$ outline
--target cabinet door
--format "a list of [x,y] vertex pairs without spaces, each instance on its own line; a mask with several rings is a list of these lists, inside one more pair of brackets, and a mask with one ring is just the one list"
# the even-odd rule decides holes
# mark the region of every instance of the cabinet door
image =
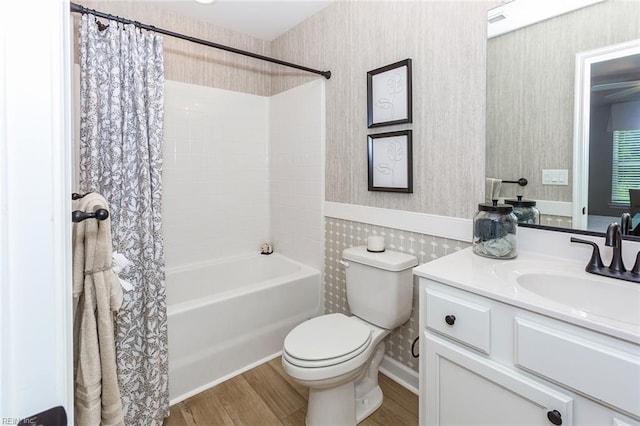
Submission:
[[428,332],[424,332],[425,352],[421,353],[424,370],[424,389],[425,397],[422,424],[449,426],[474,425],[510,425],[551,425],[556,424],[571,425],[573,401],[570,397],[546,386],[517,372],[462,348]]

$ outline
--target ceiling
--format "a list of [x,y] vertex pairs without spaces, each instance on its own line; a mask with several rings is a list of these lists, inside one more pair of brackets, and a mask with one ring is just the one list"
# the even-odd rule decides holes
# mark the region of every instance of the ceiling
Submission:
[[311,16],[328,6],[333,0],[218,0],[208,5],[198,3],[192,0],[161,0],[153,3],[161,8],[194,19],[199,20],[265,40],[271,41]]
[[592,106],[624,102],[640,101],[640,54],[635,54],[592,64],[591,67],[591,81],[592,87],[591,100]]

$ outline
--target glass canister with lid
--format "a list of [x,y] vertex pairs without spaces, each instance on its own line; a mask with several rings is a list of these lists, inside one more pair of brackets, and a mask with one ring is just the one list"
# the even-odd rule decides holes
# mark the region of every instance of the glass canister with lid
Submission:
[[473,242],[473,252],[481,256],[497,259],[511,259],[517,257],[517,228],[518,218],[513,214],[513,205],[503,204],[498,204],[498,200],[493,200],[492,203],[482,203],[478,205],[478,212],[475,214],[473,222],[474,233]]
[[517,200],[511,199],[505,200],[505,204],[509,204],[513,206],[513,212],[518,219],[518,223],[531,224],[540,224],[540,213],[536,206],[536,201],[530,200],[523,200],[522,195],[518,195]]

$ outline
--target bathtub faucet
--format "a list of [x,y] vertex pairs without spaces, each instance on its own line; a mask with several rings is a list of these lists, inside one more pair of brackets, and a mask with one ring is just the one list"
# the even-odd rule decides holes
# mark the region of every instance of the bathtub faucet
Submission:
[[261,245],[261,253],[259,254],[268,255],[269,255],[273,253],[273,248],[271,244],[267,242],[266,242]]

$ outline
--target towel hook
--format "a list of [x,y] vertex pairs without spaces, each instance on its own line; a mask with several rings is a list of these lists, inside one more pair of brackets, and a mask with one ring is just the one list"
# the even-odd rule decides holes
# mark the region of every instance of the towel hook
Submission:
[[77,200],[82,198],[91,193],[92,192],[88,192],[83,194],[76,193],[72,193],[71,197],[73,201],[74,200]]
[[94,218],[100,221],[107,219],[109,216],[109,212],[105,209],[100,208],[95,210],[95,212],[85,212],[77,210],[72,212],[72,222],[76,223],[81,222],[89,218]]

